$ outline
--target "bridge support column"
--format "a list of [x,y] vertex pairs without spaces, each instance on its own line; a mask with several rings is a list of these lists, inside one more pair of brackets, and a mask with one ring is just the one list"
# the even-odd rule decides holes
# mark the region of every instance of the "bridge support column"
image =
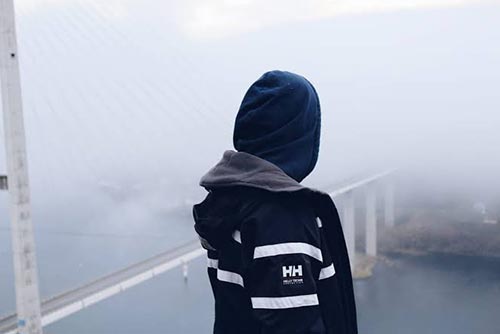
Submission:
[[389,179],[389,180],[386,181],[384,192],[385,190],[385,211],[384,209],[385,217],[385,225],[389,227],[393,227],[394,225],[394,186],[393,181]]
[[7,179],[3,178],[3,183],[8,182],[1,188],[7,188],[10,196],[10,218],[14,268],[18,333],[27,334],[41,334],[42,332],[37,266],[31,214],[31,204],[27,162],[20,76],[15,24],[15,17],[13,0],[0,0],[0,87],[4,125]]
[[366,252],[368,255],[375,256],[377,255],[377,230],[376,207],[376,198],[375,185],[370,184],[365,187],[366,211],[366,234],[365,232],[366,240]]
[[354,266],[355,256],[355,214],[354,199],[354,195],[353,191],[348,191],[350,192],[345,193],[343,200],[343,216],[342,223],[346,241],[348,253],[350,259],[351,267]]

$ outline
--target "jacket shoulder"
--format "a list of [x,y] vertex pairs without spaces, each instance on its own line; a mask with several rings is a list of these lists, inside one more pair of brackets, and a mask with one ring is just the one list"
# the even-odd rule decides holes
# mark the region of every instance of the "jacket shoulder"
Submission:
[[256,198],[252,199],[252,204],[247,213],[242,220],[241,227],[242,233],[251,236],[256,245],[260,244],[264,245],[274,243],[297,242],[314,241],[315,244],[319,242],[319,232],[316,220],[316,214],[314,209],[304,196],[297,196],[297,194],[275,193],[266,193]]

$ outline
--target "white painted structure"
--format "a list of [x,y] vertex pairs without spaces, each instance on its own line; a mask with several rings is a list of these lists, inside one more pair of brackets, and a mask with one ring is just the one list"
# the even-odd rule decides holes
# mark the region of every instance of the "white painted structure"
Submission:
[[[42,304],[42,313],[41,322],[42,326],[46,326],[124,291],[139,284],[149,280],[161,274],[174,268],[186,265],[189,262],[205,254],[205,251],[199,246],[199,242],[195,241],[132,265],[109,275],[103,277],[70,291],[65,292],[61,294],[45,300]],[[5,334],[16,334],[16,314],[12,314],[0,320],[0,333]]]
[[341,199],[342,213],[342,224],[351,264],[352,267],[356,260],[356,242],[355,237],[356,233],[355,214],[355,191],[364,190],[365,200],[366,226],[365,240],[366,248],[366,254],[373,256],[377,256],[377,216],[376,212],[377,196],[376,196],[379,185],[383,179],[384,193],[384,209],[385,225],[390,227],[394,225],[394,185],[391,176],[396,170],[392,169],[360,180],[338,189],[330,193],[330,196]]
[[[167,271],[177,267],[181,267],[183,276],[186,281],[188,273],[187,263],[205,254],[204,250],[199,246],[199,241],[194,241],[185,245],[158,255],[91,282],[83,286],[46,300],[42,304],[42,313],[41,324],[45,326],[66,317],[92,305],[155,277]],[[351,258],[351,263],[354,263],[354,244],[355,222],[354,218],[355,200],[354,192],[360,190],[366,190],[367,218],[367,254],[376,255],[376,191],[377,184],[387,180],[393,171],[391,170],[349,184],[330,193],[332,197],[346,196],[347,200],[343,201],[344,206],[342,222]],[[16,334],[16,314],[12,314],[0,320],[0,334]],[[393,202],[389,207],[394,208]]]
[[365,190],[366,202],[365,206],[366,214],[366,229],[365,233],[366,237],[366,253],[371,256],[377,256],[377,231],[376,200],[376,190],[374,186],[368,186]]
[[41,334],[42,330],[36,254],[31,217],[30,192],[26,150],[20,77],[13,0],[0,0],[0,72],[2,107],[4,124],[8,189],[10,197],[10,214],[15,281],[17,316],[17,329],[19,334]]

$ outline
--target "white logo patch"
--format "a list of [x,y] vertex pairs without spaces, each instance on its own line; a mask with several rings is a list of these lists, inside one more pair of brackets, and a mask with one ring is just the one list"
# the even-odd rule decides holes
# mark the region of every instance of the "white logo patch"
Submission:
[[303,278],[302,265],[292,265],[288,266],[283,266],[282,268],[283,280],[283,285],[289,285],[302,284],[303,282]]

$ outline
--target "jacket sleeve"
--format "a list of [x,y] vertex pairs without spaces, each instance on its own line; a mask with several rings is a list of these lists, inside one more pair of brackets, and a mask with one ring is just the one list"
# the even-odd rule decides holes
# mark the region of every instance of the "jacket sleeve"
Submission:
[[322,334],[326,333],[322,318],[318,300],[317,281],[322,265],[321,240],[315,218],[312,213],[303,211],[296,207],[283,205],[274,205],[270,204],[266,207],[260,208],[257,214],[251,218],[249,222],[243,225],[241,231],[241,238],[243,249],[243,269],[245,284],[245,288],[250,296],[254,317],[259,323],[260,333],[265,334]]

